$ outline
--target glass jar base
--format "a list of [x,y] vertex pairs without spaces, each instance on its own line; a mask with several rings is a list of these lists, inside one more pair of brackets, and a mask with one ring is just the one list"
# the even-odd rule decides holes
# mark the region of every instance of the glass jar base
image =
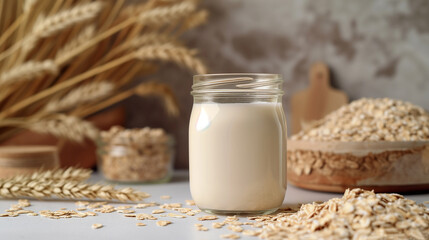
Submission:
[[273,213],[279,209],[277,208],[276,208],[265,210],[247,211],[226,210],[219,210],[211,209],[199,208],[203,211],[210,214],[221,215],[235,215],[246,216],[261,215],[265,215]]

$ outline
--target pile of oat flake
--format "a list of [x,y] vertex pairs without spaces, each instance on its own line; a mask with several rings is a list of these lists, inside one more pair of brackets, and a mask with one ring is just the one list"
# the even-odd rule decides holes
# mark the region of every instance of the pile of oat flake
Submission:
[[422,204],[417,204],[413,201],[398,194],[376,194],[371,191],[367,191],[360,189],[346,190],[342,198],[334,198],[326,202],[320,203],[315,203],[302,205],[299,211],[295,213],[282,213],[265,217],[260,217],[255,220],[264,221],[264,227],[260,237],[270,239],[374,239],[415,239],[422,240],[429,239],[429,209]]
[[362,98],[342,107],[328,115],[308,129],[302,131],[291,138],[293,140],[328,141],[344,141],[348,142],[375,141],[408,141],[429,140],[429,113],[422,108],[407,102],[385,98],[374,99]]

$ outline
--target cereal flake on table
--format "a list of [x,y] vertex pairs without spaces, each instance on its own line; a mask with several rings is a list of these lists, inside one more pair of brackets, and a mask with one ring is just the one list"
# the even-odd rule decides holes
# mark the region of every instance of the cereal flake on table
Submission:
[[204,216],[198,218],[199,221],[214,220],[218,219],[218,217],[214,215],[208,215]]
[[170,224],[172,224],[172,222],[171,221],[161,220],[156,222],[157,226],[166,226]]
[[92,226],[92,229],[99,229],[103,227],[103,224],[95,223],[96,224],[92,224],[91,228]]

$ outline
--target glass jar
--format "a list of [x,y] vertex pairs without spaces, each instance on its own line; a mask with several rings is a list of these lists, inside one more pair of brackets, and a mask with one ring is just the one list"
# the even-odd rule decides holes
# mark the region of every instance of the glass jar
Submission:
[[282,80],[280,75],[274,74],[208,74],[194,76],[193,92],[194,103],[191,115],[189,130],[190,187],[192,196],[197,206],[204,211],[216,214],[265,214],[273,212],[281,206],[286,192],[286,121],[282,105]]
[[147,128],[139,129],[124,129],[120,127],[113,127],[110,131],[102,132],[102,136],[98,144],[98,167],[106,179],[114,182],[143,183],[161,183],[169,181],[172,175],[173,171],[174,150],[172,137],[168,135],[161,129],[151,129]]

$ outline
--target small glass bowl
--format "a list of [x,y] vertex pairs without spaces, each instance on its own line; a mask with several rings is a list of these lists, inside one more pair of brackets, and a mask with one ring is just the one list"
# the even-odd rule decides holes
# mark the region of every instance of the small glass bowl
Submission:
[[125,183],[161,183],[168,182],[171,178],[173,173],[174,157],[174,142],[172,137],[168,135],[168,139],[164,142],[152,143],[154,142],[139,142],[117,141],[105,142],[100,139],[98,142],[97,152],[98,156],[98,168],[105,178],[110,181]]

